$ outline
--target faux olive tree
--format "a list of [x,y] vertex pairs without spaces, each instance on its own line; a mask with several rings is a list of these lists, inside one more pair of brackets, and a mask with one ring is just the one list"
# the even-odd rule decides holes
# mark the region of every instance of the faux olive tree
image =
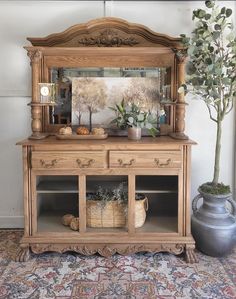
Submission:
[[205,1],[206,9],[198,9],[193,11],[193,19],[195,22],[195,28],[192,33],[192,37],[187,37],[183,33],[182,40],[188,49],[187,78],[186,83],[180,87],[179,92],[189,92],[193,93],[204,101],[208,110],[210,118],[216,125],[217,129],[215,151],[214,176],[211,184],[208,184],[207,188],[211,185],[210,189],[204,191],[211,193],[225,193],[230,190],[228,186],[220,186],[220,191],[214,191],[219,184],[220,163],[221,149],[222,123],[226,115],[233,109],[236,93],[236,38],[233,29],[233,25],[231,20],[232,10],[225,7],[221,8],[217,6],[216,1]]

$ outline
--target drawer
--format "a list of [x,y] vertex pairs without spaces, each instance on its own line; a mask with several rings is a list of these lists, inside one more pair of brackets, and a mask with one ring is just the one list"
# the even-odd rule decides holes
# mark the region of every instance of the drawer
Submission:
[[105,168],[107,163],[106,162],[106,151],[76,151],[72,152],[52,151],[32,151],[32,168],[49,169],[61,169],[96,168]]
[[130,168],[181,168],[181,151],[110,151],[109,156],[109,167]]

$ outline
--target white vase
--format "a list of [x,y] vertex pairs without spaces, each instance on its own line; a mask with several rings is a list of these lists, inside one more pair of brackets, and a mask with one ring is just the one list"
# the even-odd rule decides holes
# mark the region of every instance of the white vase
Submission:
[[141,128],[135,127],[132,127],[128,128],[128,139],[135,140],[140,140],[141,138]]

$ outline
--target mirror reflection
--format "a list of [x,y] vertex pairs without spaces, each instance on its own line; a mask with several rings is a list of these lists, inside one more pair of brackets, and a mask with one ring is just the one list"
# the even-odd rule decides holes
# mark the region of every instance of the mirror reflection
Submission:
[[161,104],[165,101],[171,99],[171,69],[169,68],[112,68],[108,67],[98,68],[87,67],[85,68],[54,68],[50,70],[51,82],[56,83],[56,105],[50,108],[50,124],[71,124],[75,126],[84,125],[89,125],[92,119],[93,126],[100,126],[111,129],[110,121],[114,118],[114,112],[109,108],[123,100],[128,104],[136,103],[142,110],[150,112],[158,117],[159,123],[169,123],[169,108]]

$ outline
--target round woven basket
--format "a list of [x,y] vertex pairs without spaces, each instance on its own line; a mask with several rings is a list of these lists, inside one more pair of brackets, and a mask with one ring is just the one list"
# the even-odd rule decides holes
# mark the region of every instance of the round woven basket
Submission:
[[144,199],[135,200],[135,228],[138,228],[143,226],[145,222],[146,218],[146,212],[148,209],[148,201],[147,197],[142,198]]
[[[127,203],[121,203],[117,201],[107,201],[104,206],[101,201],[95,200],[87,200],[86,209],[86,219],[87,227],[110,228],[125,227],[127,223]],[[135,228],[141,227],[145,222],[146,216],[146,212],[148,208],[148,202],[147,197],[143,197],[145,198],[139,200],[135,200]]]

